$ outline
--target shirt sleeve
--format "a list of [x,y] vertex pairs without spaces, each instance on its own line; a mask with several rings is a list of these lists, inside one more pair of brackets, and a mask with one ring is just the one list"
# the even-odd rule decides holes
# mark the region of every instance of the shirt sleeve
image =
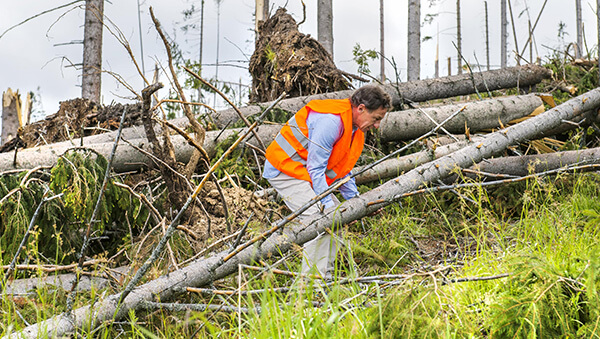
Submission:
[[[355,178],[350,178],[350,180],[342,185],[339,189],[342,196],[345,200],[347,200],[359,195],[359,193],[356,185]],[[352,175],[350,173],[345,176],[347,177]]]
[[[311,176],[313,190],[318,195],[325,191],[329,186],[326,180],[325,173],[328,161],[335,143],[339,139],[343,132],[343,125],[341,119],[338,115],[330,114],[325,114],[314,112],[310,112],[307,122],[307,126],[309,130],[309,143],[307,149],[308,153],[306,165],[310,178]],[[326,208],[334,206],[334,202],[329,194],[321,200]]]

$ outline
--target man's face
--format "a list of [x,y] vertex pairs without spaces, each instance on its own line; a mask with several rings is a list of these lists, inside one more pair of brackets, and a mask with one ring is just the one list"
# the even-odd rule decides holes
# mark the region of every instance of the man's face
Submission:
[[372,128],[379,128],[380,123],[383,118],[387,112],[387,109],[383,108],[379,108],[375,110],[368,110],[363,103],[359,105],[359,106],[355,108],[353,116],[353,125],[361,130],[361,131],[366,132]]

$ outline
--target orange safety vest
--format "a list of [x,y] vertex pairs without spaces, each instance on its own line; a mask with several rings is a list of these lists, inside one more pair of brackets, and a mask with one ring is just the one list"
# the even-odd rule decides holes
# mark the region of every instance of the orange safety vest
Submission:
[[344,129],[343,134],[334,145],[327,166],[325,174],[327,183],[331,184],[334,180],[344,177],[352,170],[362,152],[364,144],[364,133],[358,128],[353,134],[352,107],[349,99],[328,99],[326,100],[313,100],[297,112],[284,126],[266,151],[266,158],[278,170],[292,177],[313,183],[306,168],[307,151],[309,143],[307,121],[308,114],[310,110],[320,113],[327,113],[340,115]]

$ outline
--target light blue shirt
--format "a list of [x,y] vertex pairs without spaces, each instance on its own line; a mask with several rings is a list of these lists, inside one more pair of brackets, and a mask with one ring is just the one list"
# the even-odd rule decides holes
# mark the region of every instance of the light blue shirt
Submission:
[[[314,191],[317,195],[329,188],[326,179],[325,173],[328,161],[335,143],[340,139],[343,134],[344,130],[343,124],[340,116],[335,114],[318,113],[310,110],[307,121],[309,143],[307,148],[308,154],[306,164],[307,170],[312,181],[312,186]],[[344,183],[339,189],[341,194],[344,199],[349,199],[359,194],[353,177],[348,182]],[[274,178],[281,173],[267,160],[264,167],[263,177],[267,179]],[[334,206],[331,194],[320,200],[326,208]]]

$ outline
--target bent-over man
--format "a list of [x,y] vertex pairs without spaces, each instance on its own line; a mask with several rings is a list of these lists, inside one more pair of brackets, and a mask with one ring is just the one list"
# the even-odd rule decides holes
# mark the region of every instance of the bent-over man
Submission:
[[[294,211],[325,190],[336,180],[348,176],[355,165],[363,149],[366,132],[372,128],[377,128],[392,104],[390,97],[381,87],[374,85],[367,85],[355,91],[349,99],[338,99],[313,100],[297,112],[284,126],[266,151],[266,160],[263,175],[281,196],[288,207]],[[314,267],[323,278],[332,271],[337,249],[335,241],[329,234],[325,233],[304,245],[302,273],[310,273]],[[354,178],[350,179],[338,189],[345,200],[359,195]],[[326,209],[340,203],[332,193],[321,199],[321,203]],[[302,213],[301,219],[319,212],[322,208],[316,204]]]

